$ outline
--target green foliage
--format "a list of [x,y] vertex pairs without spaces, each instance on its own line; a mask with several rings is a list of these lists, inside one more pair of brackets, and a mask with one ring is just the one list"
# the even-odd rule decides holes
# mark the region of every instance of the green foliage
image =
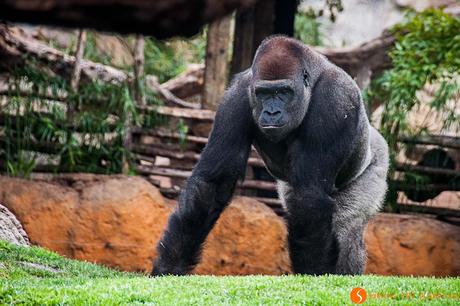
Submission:
[[425,130],[410,131],[408,127],[407,113],[422,104],[416,92],[421,89],[427,84],[440,84],[433,98],[428,104],[431,109],[444,112],[448,114],[447,118],[444,123],[444,127],[459,123],[459,118],[455,111],[455,104],[453,108],[448,102],[460,89],[457,79],[460,71],[460,18],[448,15],[439,10],[430,9],[421,13],[410,13],[405,22],[397,26],[393,30],[398,39],[395,46],[389,54],[393,64],[392,68],[384,72],[382,76],[375,80],[366,94],[368,101],[377,98],[385,102],[385,107],[381,122],[381,131],[390,144],[390,148],[396,148],[396,139],[400,133],[419,133]]
[[294,32],[294,37],[309,45],[316,46],[323,44],[323,38],[320,32],[321,23],[317,19],[315,12],[311,10],[307,12],[301,12],[297,13],[295,17]]
[[[407,114],[411,111],[417,109],[422,103],[416,93],[426,85],[431,84],[438,84],[437,89],[432,99],[427,104],[431,110],[438,111],[444,114],[443,128],[449,128],[460,129],[460,119],[458,113],[458,103],[452,103],[460,89],[458,81],[460,68],[460,18],[449,15],[440,10],[430,9],[420,13],[408,12],[405,22],[395,26],[392,30],[397,39],[394,47],[389,54],[392,61],[392,68],[386,71],[379,77],[372,81],[371,85],[364,93],[364,98],[370,103],[375,99],[385,102],[380,124],[380,130],[389,143],[392,165],[399,149],[397,141],[399,135],[419,135],[427,132],[428,126],[421,126],[414,130],[409,127]],[[422,185],[430,181],[424,176],[413,173],[406,173],[405,180],[409,185]],[[392,190],[390,204],[396,201],[396,192]]]
[[189,130],[189,128],[186,124],[182,118],[178,121],[177,126],[177,130],[179,134],[179,143],[181,147],[185,147],[186,143],[186,137]]
[[457,305],[460,293],[460,278],[390,277],[369,275],[355,276],[343,276],[335,275],[313,276],[292,275],[278,276],[168,276],[151,278],[141,274],[119,272],[89,263],[66,259],[54,253],[35,247],[19,247],[0,240],[0,305],[130,305],[134,304],[171,305],[339,305],[350,304],[350,290],[355,287],[363,287],[367,292],[366,305]]
[[160,82],[164,82],[176,76],[185,70],[188,63],[200,63],[204,61],[206,41],[206,33],[204,30],[202,33],[189,40],[173,40],[162,42],[150,37],[145,39],[145,73],[158,76]]
[[[145,121],[137,112],[128,84],[114,84],[97,81],[81,84],[78,93],[73,93],[68,82],[58,76],[46,74],[40,64],[30,60],[28,64],[15,70],[10,78],[8,102],[2,110],[3,114],[7,114],[4,125],[4,137],[0,143],[0,157],[5,160],[7,173],[12,176],[28,177],[37,165],[37,160],[46,160],[46,164],[54,164],[52,171],[65,172],[120,173],[122,166],[123,156],[130,156],[123,146],[124,124],[128,117],[136,124],[153,126],[157,123],[155,117],[147,115]],[[69,93],[64,102],[45,100],[41,97],[48,96],[59,97],[64,92]],[[24,96],[19,88],[25,84],[31,84],[31,95]],[[155,105],[159,102],[151,92],[146,95],[148,104]],[[48,154],[35,153],[37,147]]]
[[[46,66],[28,58],[28,64],[16,68],[11,75],[7,103],[0,114],[0,119],[5,116],[0,134],[0,153],[0,165],[11,176],[29,177],[39,164],[52,164],[51,172],[64,172],[120,173],[122,166],[123,158],[131,156],[123,146],[126,120],[130,120],[135,125],[150,128],[167,123],[167,118],[152,111],[141,115],[137,112],[133,98],[133,90],[141,90],[145,96],[148,105],[162,105],[160,99],[140,82],[135,85],[105,83],[97,80],[92,82],[81,82],[77,94],[71,90],[69,81],[49,72]],[[205,53],[206,35],[205,29],[201,34],[192,39],[185,41],[177,39],[164,42],[157,41],[152,38],[145,38],[145,74],[155,74],[163,82],[181,73],[190,62],[203,62]],[[88,32],[84,52],[84,58],[111,66],[112,60],[108,54],[96,46],[96,33]],[[187,128],[182,121],[177,126],[184,142]],[[120,39],[128,46],[134,46],[134,37],[130,36]],[[67,92],[67,98],[51,102],[44,97],[58,97]],[[25,95],[20,88],[26,84],[31,87],[30,94]],[[61,51],[71,54],[75,47],[76,38],[69,48]],[[37,146],[47,154],[36,153]],[[133,67],[121,67],[131,71]],[[51,40],[50,44],[56,43]]]

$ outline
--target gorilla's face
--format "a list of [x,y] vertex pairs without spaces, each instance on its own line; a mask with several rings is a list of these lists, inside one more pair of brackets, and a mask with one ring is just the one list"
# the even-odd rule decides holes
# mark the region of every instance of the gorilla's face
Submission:
[[260,131],[270,140],[274,142],[278,142],[288,135],[289,133],[300,125],[305,115],[309,102],[310,92],[303,81],[302,76],[296,76],[289,79],[263,80],[255,80],[251,87],[252,104],[251,104],[253,117]]

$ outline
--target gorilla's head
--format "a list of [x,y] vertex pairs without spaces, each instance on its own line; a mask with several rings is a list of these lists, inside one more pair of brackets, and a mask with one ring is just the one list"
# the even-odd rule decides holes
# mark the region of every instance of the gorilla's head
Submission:
[[262,134],[273,142],[278,142],[300,125],[307,111],[311,95],[310,80],[309,72],[304,61],[306,49],[304,45],[293,39],[282,36],[276,36],[267,39],[261,44],[256,53],[252,66],[252,81],[249,90],[253,118]]

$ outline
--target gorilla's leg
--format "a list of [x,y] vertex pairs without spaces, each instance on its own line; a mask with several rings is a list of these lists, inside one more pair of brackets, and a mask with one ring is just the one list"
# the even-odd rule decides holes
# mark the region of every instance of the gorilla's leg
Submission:
[[332,224],[334,207],[334,200],[328,196],[319,189],[314,188],[302,189],[295,189],[285,182],[278,182],[280,194],[287,211],[289,253],[292,267],[294,273],[307,274],[317,274],[334,273],[338,254],[337,241],[333,232],[333,228]]
[[332,273],[347,274],[359,274],[363,272],[366,254],[363,239],[363,231],[368,220],[380,209],[386,190],[386,175],[388,168],[388,148],[383,138],[375,129],[371,128],[370,133],[372,157],[371,163],[359,177],[331,197],[327,196],[318,189],[311,189],[302,195],[303,191],[295,190],[286,182],[278,181],[278,190],[283,205],[287,212],[289,235],[288,239],[293,271],[297,273],[316,274]]
[[218,184],[207,182],[193,175],[187,183],[186,192],[182,194],[176,209],[169,219],[168,226],[157,248],[159,254],[154,264],[152,275],[163,275],[167,274],[182,275],[188,273],[198,263],[203,242],[226,206],[232,195],[237,178],[230,178],[223,180]]
[[381,207],[387,188],[386,179],[386,175],[388,168],[388,148],[386,143],[382,136],[372,127],[370,131],[371,149],[373,158],[370,164],[361,175],[334,196],[337,206],[333,218],[333,225],[339,246],[339,254],[336,269],[336,273],[343,274],[359,274],[363,272],[366,258],[366,252],[363,237],[363,231],[368,221]]

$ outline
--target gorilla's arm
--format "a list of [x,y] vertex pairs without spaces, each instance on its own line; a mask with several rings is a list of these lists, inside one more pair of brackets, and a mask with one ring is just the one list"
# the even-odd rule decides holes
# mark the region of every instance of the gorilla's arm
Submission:
[[335,71],[325,71],[317,82],[312,92],[312,97],[308,112],[300,128],[299,135],[291,146],[290,155],[290,181],[291,191],[287,193],[285,198],[288,211],[289,241],[291,261],[294,272],[299,273],[313,274],[336,273],[336,267],[340,245],[334,227],[333,218],[337,203],[334,196],[337,190],[335,185],[337,176],[341,169],[349,162],[349,158],[357,148],[367,123],[362,111],[363,106],[356,87],[349,85],[348,81],[342,82],[342,73]]
[[199,259],[202,244],[223,210],[227,205],[232,196],[237,180],[244,177],[247,159],[250,151],[251,141],[251,113],[247,96],[245,81],[242,76],[237,76],[236,80],[226,93],[216,115],[214,126],[207,145],[202,154],[200,160],[187,182],[185,190],[181,195],[178,205],[175,211],[170,217],[167,228],[162,239],[157,246],[158,256],[152,272],[153,275],[173,274],[178,275],[186,274],[196,265]]

